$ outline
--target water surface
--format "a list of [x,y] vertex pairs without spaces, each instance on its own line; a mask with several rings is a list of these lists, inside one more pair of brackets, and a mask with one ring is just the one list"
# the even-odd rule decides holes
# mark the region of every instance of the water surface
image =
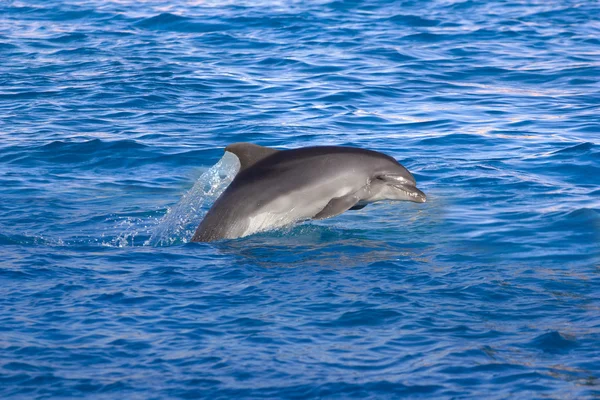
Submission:
[[[600,31],[596,1],[374,1],[258,2],[10,0],[0,3],[0,397],[5,398],[383,398],[594,398],[600,396]],[[216,166],[226,145],[240,140],[281,148],[328,144],[358,146],[391,154],[412,171],[429,200],[426,204],[382,203],[332,219],[212,244],[188,244],[194,227],[229,178],[227,166]]]

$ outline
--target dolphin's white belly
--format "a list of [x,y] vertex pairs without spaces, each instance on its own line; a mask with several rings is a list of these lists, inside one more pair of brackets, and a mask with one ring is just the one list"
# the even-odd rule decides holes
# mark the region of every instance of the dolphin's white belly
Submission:
[[336,182],[324,182],[320,185],[303,188],[275,198],[248,217],[248,226],[242,236],[247,236],[262,231],[282,227],[293,223],[311,218],[320,212],[329,202],[333,198],[344,196],[357,190],[353,185],[345,184],[339,184],[345,180],[337,178]]

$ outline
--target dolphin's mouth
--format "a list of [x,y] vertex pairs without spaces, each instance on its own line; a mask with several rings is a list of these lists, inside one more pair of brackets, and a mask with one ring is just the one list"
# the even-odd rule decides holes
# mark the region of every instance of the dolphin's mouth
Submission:
[[418,203],[422,203],[426,202],[426,195],[420,190],[413,186],[405,185],[392,185],[397,189],[404,193],[407,197],[407,200]]

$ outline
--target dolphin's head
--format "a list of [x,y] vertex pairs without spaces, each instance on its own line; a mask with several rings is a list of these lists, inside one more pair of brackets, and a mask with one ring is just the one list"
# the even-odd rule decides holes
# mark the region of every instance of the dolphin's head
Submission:
[[387,163],[383,168],[379,168],[373,172],[369,182],[371,196],[362,200],[368,203],[383,200],[409,201],[422,203],[426,201],[426,195],[416,187],[416,182],[413,175],[403,166],[393,159],[394,162]]

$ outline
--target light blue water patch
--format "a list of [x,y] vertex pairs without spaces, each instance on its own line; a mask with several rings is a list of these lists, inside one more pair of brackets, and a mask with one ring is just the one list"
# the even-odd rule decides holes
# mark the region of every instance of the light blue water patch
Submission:
[[[262,2],[8,0],[0,3],[0,398],[390,398],[597,398],[600,394],[600,77],[598,3],[593,1],[482,2],[450,0]],[[221,158],[227,144],[244,141],[283,149],[317,145],[352,145],[390,154],[412,171],[428,203],[380,203],[330,219],[300,224],[239,239],[212,243],[188,243],[198,222],[235,173],[236,164]]]

